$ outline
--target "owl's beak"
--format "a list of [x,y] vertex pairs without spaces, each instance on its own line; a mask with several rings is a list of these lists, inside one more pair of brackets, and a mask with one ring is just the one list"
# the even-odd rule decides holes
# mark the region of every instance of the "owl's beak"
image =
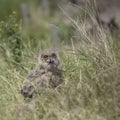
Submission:
[[54,64],[54,60],[50,58],[48,61],[49,64]]

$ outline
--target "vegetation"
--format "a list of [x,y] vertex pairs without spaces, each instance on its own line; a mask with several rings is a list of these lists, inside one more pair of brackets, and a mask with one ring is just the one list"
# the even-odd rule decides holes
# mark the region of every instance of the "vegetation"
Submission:
[[[78,22],[68,16],[64,16],[61,11],[57,11],[57,13],[52,16],[45,16],[41,8],[38,9],[42,12],[37,13],[35,7],[32,6],[30,10],[34,19],[33,18],[33,23],[25,26],[22,25],[17,12],[13,12],[8,16],[6,20],[0,22],[0,28],[0,93],[1,91],[0,100],[0,119],[3,120],[69,120],[118,120],[120,117],[120,96],[119,98],[120,90],[120,52],[119,31],[115,31],[112,35],[109,30],[106,30],[98,25],[94,19],[96,26],[93,34],[89,34],[86,29],[84,22]],[[52,48],[53,46],[51,34],[49,26],[50,23],[54,23],[58,28],[58,35],[60,40],[59,49],[61,58],[62,66],[64,77],[64,81],[61,85],[60,89],[50,89],[49,93],[42,91],[32,100],[28,99],[24,99],[19,90],[28,72],[35,66],[37,59],[37,55],[39,51],[48,48]],[[60,19],[62,16],[62,22]]]

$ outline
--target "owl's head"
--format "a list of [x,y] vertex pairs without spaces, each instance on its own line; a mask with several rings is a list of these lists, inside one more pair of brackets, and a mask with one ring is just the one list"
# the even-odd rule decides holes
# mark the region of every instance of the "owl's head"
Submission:
[[58,69],[60,65],[60,61],[59,56],[57,50],[48,49],[46,50],[45,50],[39,54],[39,58],[38,59],[39,63],[44,69],[51,70]]

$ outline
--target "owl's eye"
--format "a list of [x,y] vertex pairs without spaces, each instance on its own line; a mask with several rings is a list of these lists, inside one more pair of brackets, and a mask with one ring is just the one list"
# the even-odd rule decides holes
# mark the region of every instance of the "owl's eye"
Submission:
[[43,58],[45,60],[49,59],[48,58],[48,55],[44,55]]
[[56,54],[54,53],[51,55],[53,58],[57,58]]

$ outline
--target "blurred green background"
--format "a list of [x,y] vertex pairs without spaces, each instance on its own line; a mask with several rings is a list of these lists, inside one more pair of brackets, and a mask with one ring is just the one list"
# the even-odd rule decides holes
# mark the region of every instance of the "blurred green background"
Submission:
[[[49,5],[44,3],[43,0],[0,0],[0,120],[119,120],[120,118],[120,79],[120,32],[118,22],[111,17],[106,23],[99,18],[99,14],[96,14],[93,9],[97,5],[90,4],[92,1],[86,3],[82,0],[49,0]],[[61,85],[61,89],[50,89],[49,93],[42,91],[38,94],[36,98],[31,100],[27,99],[24,99],[20,92],[21,86],[27,75],[36,65],[39,52],[47,48],[53,48],[56,47],[60,54],[64,81]],[[25,22],[24,14],[22,13],[21,6],[24,2],[27,6],[28,13],[26,15],[27,19]],[[101,4],[110,1],[106,0]],[[109,17],[108,12],[105,16]]]

